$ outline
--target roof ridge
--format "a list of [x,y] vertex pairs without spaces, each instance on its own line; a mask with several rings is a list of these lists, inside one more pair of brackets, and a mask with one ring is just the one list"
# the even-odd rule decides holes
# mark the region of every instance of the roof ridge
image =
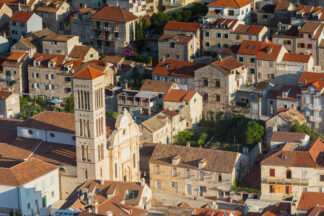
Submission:
[[122,15],[124,21],[126,21],[126,19],[124,15],[123,11],[121,7],[119,7],[120,11],[121,11],[121,15]]

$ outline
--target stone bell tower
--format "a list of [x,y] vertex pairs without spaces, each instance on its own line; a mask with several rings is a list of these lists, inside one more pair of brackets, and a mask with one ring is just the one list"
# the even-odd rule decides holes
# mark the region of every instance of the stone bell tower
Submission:
[[106,128],[105,105],[105,90],[104,73],[92,68],[86,68],[73,75],[73,89],[75,109],[76,156],[77,168],[77,176],[79,181],[83,182],[90,179],[104,180],[108,180],[109,176],[109,171],[108,152],[106,146]]

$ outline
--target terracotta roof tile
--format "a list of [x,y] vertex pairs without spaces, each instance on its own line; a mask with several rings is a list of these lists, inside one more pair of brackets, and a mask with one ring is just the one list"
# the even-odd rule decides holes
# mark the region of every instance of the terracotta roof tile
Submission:
[[314,206],[319,205],[324,205],[324,193],[316,192],[311,192],[303,191],[301,196],[299,202],[297,209],[299,210],[303,210],[307,211],[314,207]]
[[88,53],[91,48],[90,46],[81,45],[77,45],[70,51],[69,56],[69,57],[76,58],[85,58],[85,57]]
[[171,145],[161,144],[157,144],[154,150],[151,158],[150,163],[169,165],[172,165],[172,158],[178,155],[181,157],[180,161],[178,165],[180,167],[193,168],[197,169],[200,160],[204,159],[207,160],[207,164],[203,169],[229,173],[233,171],[236,162],[239,155],[239,153],[235,152],[223,151],[210,149],[189,147],[183,146]]
[[57,54],[51,54],[39,53],[35,53],[29,62],[29,67],[33,67],[34,65],[34,60],[38,59],[37,60],[41,63],[40,64],[38,67],[48,68],[49,61],[54,60],[56,64],[55,64],[54,68],[59,69],[60,69],[64,62],[66,58],[66,56],[65,55]]
[[33,12],[21,11],[15,11],[11,17],[10,16],[10,21],[23,22],[27,22],[34,13]]
[[278,45],[270,42],[254,41],[252,41],[244,40],[241,45],[238,51],[238,54],[242,54],[255,55],[257,59],[270,60],[277,60],[277,59],[282,48],[282,45]]
[[318,205],[320,206],[315,206],[308,212],[307,216],[323,216],[324,214],[324,205]]
[[115,64],[121,64],[123,62],[124,58],[125,57],[115,56],[106,56],[101,59],[101,60],[108,63]]
[[286,53],[283,58],[283,61],[300,62],[304,63],[308,63],[310,61],[311,57],[311,55],[300,54],[292,53]]
[[207,28],[212,28],[221,29],[219,28],[224,29],[231,29],[235,26],[238,21],[237,19],[228,19],[222,18],[218,18],[212,23],[208,23],[208,27]]
[[132,13],[127,11],[127,10],[120,8],[122,7],[108,5],[97,11],[97,13],[91,17],[93,18],[91,19],[98,20],[113,21],[117,22],[121,22],[123,23],[131,21],[138,19],[139,18]]
[[324,73],[307,72],[303,72],[300,78],[299,79],[299,83],[302,83],[304,87],[313,86],[317,89],[315,90],[321,92],[324,87]]
[[198,23],[181,22],[169,21],[168,22],[165,26],[164,29],[169,30],[186,31],[193,32],[197,32],[202,24]]
[[232,215],[241,216],[244,214],[239,211],[233,210],[216,209],[204,208],[197,208],[193,211],[192,215],[195,216],[223,216]]
[[0,168],[0,185],[4,185],[21,186],[42,176],[56,169],[58,169],[58,167],[34,158],[31,158],[28,160],[20,163],[10,168]]
[[159,38],[159,41],[167,42],[165,41],[175,40],[177,42],[187,44],[193,39],[191,36],[179,35],[172,35],[164,34]]
[[211,64],[220,70],[228,74],[232,74],[232,70],[246,66],[244,64],[238,61],[238,60],[231,56],[230,56],[223,59],[216,61],[212,63]]
[[208,6],[219,7],[225,7],[240,8],[245,6],[252,3],[250,2],[252,1],[244,0],[217,0],[213,2],[208,5]]
[[[297,95],[301,94],[301,87],[299,86],[294,86],[284,85],[279,89],[271,89],[268,93],[267,98],[279,99],[286,100],[293,100],[297,101],[299,100]],[[288,93],[287,97],[283,97],[283,93],[285,92],[289,92]]]
[[17,61],[18,60],[26,54],[27,53],[21,52],[11,52],[7,59],[10,60],[16,60]]
[[5,100],[11,96],[12,94],[12,92],[6,91],[1,90],[0,93],[0,100]]
[[236,29],[235,28],[234,33],[245,34],[257,35],[261,33],[261,31],[266,27],[262,25],[249,25],[241,24],[239,25],[238,25]]
[[177,89],[173,89],[164,96],[163,100],[166,101],[171,101],[175,102],[188,101],[193,97],[196,92],[192,91],[189,91]]
[[87,79],[91,80],[104,75],[106,74],[102,72],[93,68],[89,67],[87,68],[86,68],[78,72],[71,77],[81,79]]
[[275,133],[274,131],[271,137],[271,142],[277,142],[300,143],[302,144],[303,140],[305,139],[306,135],[305,133],[291,132],[276,131]]
[[290,5],[292,5],[292,3],[288,1],[281,1],[277,3],[275,9],[275,11],[287,11]]
[[316,32],[316,31],[321,25],[321,23],[313,22],[304,22],[302,26],[299,30],[300,33],[312,33]]
[[166,82],[154,80],[145,80],[143,84],[140,89],[142,91],[162,92],[167,93],[175,86],[175,83],[171,82]]
[[172,60],[168,59],[163,62],[162,61],[157,64],[152,73],[153,74],[157,75],[170,76],[176,76],[181,77],[194,78],[194,71],[199,68],[200,68],[206,65],[200,63],[190,62],[178,60]]
[[43,41],[59,41],[64,42],[69,40],[74,37],[73,35],[59,34],[48,34],[47,36],[43,38]]

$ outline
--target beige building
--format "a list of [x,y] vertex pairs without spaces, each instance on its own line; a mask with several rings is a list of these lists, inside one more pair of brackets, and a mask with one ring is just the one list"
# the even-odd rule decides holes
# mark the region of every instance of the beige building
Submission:
[[143,121],[140,126],[143,134],[142,137],[142,141],[145,142],[149,142],[167,144],[171,144],[173,141],[174,136],[180,131],[184,130],[186,127],[186,120],[182,118],[181,118],[179,113],[175,111],[165,110],[164,110],[152,117],[147,120]]
[[2,63],[2,71],[3,69],[2,75],[0,79],[0,88],[5,88],[9,89],[15,93],[24,93],[28,91],[28,76],[27,71],[28,57],[28,53],[20,52],[11,52],[4,60]]
[[237,53],[237,59],[241,62],[245,64],[249,69],[248,78],[249,83],[261,82],[266,80],[273,79],[277,76],[277,64],[282,61],[283,57],[287,51],[282,45],[278,45],[270,42],[254,41],[243,41]]
[[191,4],[198,3],[202,2],[201,1],[195,0],[175,0],[177,1],[169,0],[162,0],[162,5],[164,10],[169,11],[167,10],[172,10],[178,8],[182,8],[187,6]]
[[69,96],[72,92],[71,79],[71,73],[63,70],[63,66],[66,59],[66,55],[56,54],[50,54],[36,53],[31,59],[28,68],[28,76],[29,90],[29,94],[35,96],[45,96],[49,98],[65,98]]
[[69,58],[74,60],[78,59],[82,59],[85,61],[95,60],[99,60],[99,54],[94,48],[90,46],[80,45],[75,45],[71,51],[70,51],[68,56]]
[[174,89],[169,92],[165,95],[163,99],[164,105],[164,109],[173,110],[174,110],[180,113],[181,118],[185,119],[186,121],[186,128],[190,128],[193,126],[197,126],[197,125],[200,121],[202,118],[202,109],[203,111],[202,97],[198,92],[182,90],[178,90]]
[[9,8],[7,4],[3,3],[0,8],[0,26],[3,26],[4,24],[9,22],[10,18],[11,17],[13,13],[11,8],[10,7]]
[[[75,109],[76,146],[77,168],[77,175],[80,182],[91,179],[121,181],[138,181],[140,177],[139,166],[139,145],[140,129],[126,109],[117,119],[115,123],[111,118],[107,123],[116,129],[112,131],[105,129],[106,122],[105,107],[105,82],[104,73],[92,68],[86,68],[73,75],[73,86]],[[106,139],[106,134],[110,134],[109,140]],[[108,147],[105,145],[108,141]]]
[[91,17],[92,23],[92,29],[90,33],[92,37],[92,45],[99,53],[103,54],[124,55],[124,50],[129,44],[135,40],[135,24],[139,18],[131,13],[117,6],[113,6],[107,5],[101,9],[95,14]]
[[232,190],[233,181],[238,177],[239,168],[241,161],[241,154],[236,152],[231,152],[185,146],[169,145],[157,144],[149,161],[150,183],[151,188],[163,191],[172,192],[187,195],[206,197],[217,197],[218,199],[222,199],[230,197]]
[[235,95],[238,89],[242,86],[246,84],[247,78],[247,67],[242,63],[232,57],[226,57],[228,58],[221,59],[195,71],[195,88],[198,93],[203,96],[204,106],[204,113],[206,114],[209,110],[214,111],[219,111],[225,109],[227,106],[234,105],[235,99]]
[[60,0],[42,0],[38,6],[37,5],[36,13],[40,16],[42,17],[43,23],[43,27],[51,30],[55,32],[56,33],[61,33],[64,31],[63,22],[65,18],[69,15],[71,9],[70,5],[66,1]]
[[179,89],[195,91],[195,86],[194,79],[195,75],[194,71],[205,66],[204,64],[193,62],[184,61],[176,60],[172,60],[168,59],[170,60],[163,60],[158,63],[154,68],[153,72],[152,73],[152,78],[153,80],[169,82],[174,82],[178,85]]
[[[150,207],[150,203],[152,196],[152,192],[149,187],[145,182],[131,182],[109,181],[101,181],[89,180],[78,187],[75,191],[69,198],[63,206],[64,209],[72,209],[77,211],[81,211],[79,215],[83,214],[87,214],[89,211],[95,214],[105,215],[109,216],[116,215],[126,215],[141,216],[146,215],[147,211]],[[91,197],[97,201],[92,203]],[[84,197],[84,199],[81,198],[80,195]]]
[[279,151],[274,151],[272,155],[265,159],[261,163],[261,190],[262,194],[261,199],[270,200],[298,200],[300,197],[303,191],[308,191],[317,192],[321,191],[324,186],[324,170],[322,165],[323,161],[319,159],[324,150],[324,142],[321,138],[317,138],[306,150],[298,150],[292,145],[288,143]]
[[323,119],[324,115],[324,111],[323,107],[324,101],[323,93],[324,89],[324,74],[322,73],[304,72],[299,79],[299,83],[302,88],[300,98],[301,107],[301,111],[304,114],[308,121],[308,125],[312,128],[322,133],[324,132],[324,124]]
[[78,36],[67,35],[61,34],[51,34],[42,39],[42,45],[43,53],[48,54],[56,54],[69,55],[69,54],[76,45],[80,45],[79,38]]
[[233,37],[234,36],[230,36],[240,23],[244,23],[241,21],[236,20],[238,19],[230,19],[218,18],[213,22],[207,24],[209,25],[204,25],[202,28],[202,49],[204,54],[207,55],[217,56],[217,51],[218,51],[225,48],[225,49],[229,47],[234,44]]
[[14,93],[4,90],[0,90],[0,116],[3,118],[17,118],[20,112],[20,105],[19,94]]

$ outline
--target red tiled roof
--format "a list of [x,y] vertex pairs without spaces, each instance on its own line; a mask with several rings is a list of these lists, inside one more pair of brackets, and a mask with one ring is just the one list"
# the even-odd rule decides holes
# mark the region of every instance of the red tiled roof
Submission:
[[188,101],[193,97],[196,92],[192,91],[189,91],[177,89],[173,89],[164,96],[163,100],[166,101],[171,101],[175,102]]
[[311,57],[311,55],[300,54],[292,53],[286,53],[283,58],[283,61],[300,62],[304,63],[308,63]]
[[33,12],[23,11],[15,11],[12,16],[11,15],[10,21],[23,22],[27,22],[34,13]]
[[310,192],[304,191],[301,196],[300,199],[297,209],[300,210],[305,210],[307,211],[314,207],[314,206],[319,205],[324,205],[324,193],[316,192]]
[[9,56],[8,55],[7,60],[18,60],[23,56],[26,54],[23,52],[11,52]]
[[[288,100],[293,100],[297,101],[298,100],[297,95],[300,94],[301,94],[301,88],[298,86],[294,86],[284,85],[279,89],[271,89],[268,93],[267,98],[279,99]],[[287,97],[282,97],[282,95],[284,92],[288,92],[288,93]]]
[[88,79],[90,80],[94,79],[103,75],[104,75],[106,74],[102,72],[93,68],[89,67],[86,68],[78,72],[71,77],[75,78],[84,79]]
[[4,185],[21,186],[46,174],[56,169],[58,169],[59,168],[53,165],[42,161],[35,158],[31,158],[28,160],[20,163],[10,168],[0,168],[0,185]]
[[239,25],[238,25],[236,29],[235,28],[234,33],[245,34],[250,34],[255,35],[260,34],[260,32],[266,27],[262,25],[249,25],[241,24]]
[[238,61],[238,60],[231,56],[230,56],[223,59],[216,61],[212,63],[211,64],[219,69],[224,72],[228,74],[232,74],[232,70],[245,66],[244,64]]
[[252,1],[244,0],[217,0],[213,2],[208,5],[208,6],[219,7],[225,7],[240,8],[245,6],[252,3],[250,2]]
[[169,30],[177,30],[184,31],[197,32],[202,24],[198,23],[181,22],[169,21],[168,22],[165,26],[164,29]]
[[12,92],[7,91],[3,90],[5,91],[0,90],[0,100],[5,100],[12,95]]
[[[197,208],[193,211],[192,215],[195,216],[219,216],[234,215],[239,216],[243,215],[240,211],[230,210],[219,209],[201,208]],[[234,213],[236,214],[233,214]]]
[[116,6],[107,5],[101,9],[94,15],[93,14],[92,19],[97,20],[113,21],[118,22],[124,23],[138,19],[138,17],[132,13],[120,7]]
[[154,69],[152,73],[153,74],[157,75],[170,76],[174,76],[190,78],[194,78],[194,71],[199,68],[200,68],[206,65],[200,63],[190,62],[178,60],[172,60],[168,59],[163,62],[161,61]]
[[40,63],[40,67],[48,68],[48,64],[50,60],[51,61],[55,62],[55,67],[53,68],[60,69],[64,62],[66,57],[65,55],[57,54],[51,54],[39,53],[35,53],[31,59],[29,63],[29,66],[32,67],[34,66],[33,63],[36,58]]
[[270,60],[275,60],[277,59],[282,48],[282,45],[278,45],[270,42],[254,41],[252,41],[244,40],[241,45],[238,51],[238,54],[244,54],[251,55],[255,55],[257,59]]
[[307,72],[303,72],[298,82],[301,83],[303,83],[304,87],[311,85],[315,87],[317,91],[321,91],[324,87],[324,73]]

